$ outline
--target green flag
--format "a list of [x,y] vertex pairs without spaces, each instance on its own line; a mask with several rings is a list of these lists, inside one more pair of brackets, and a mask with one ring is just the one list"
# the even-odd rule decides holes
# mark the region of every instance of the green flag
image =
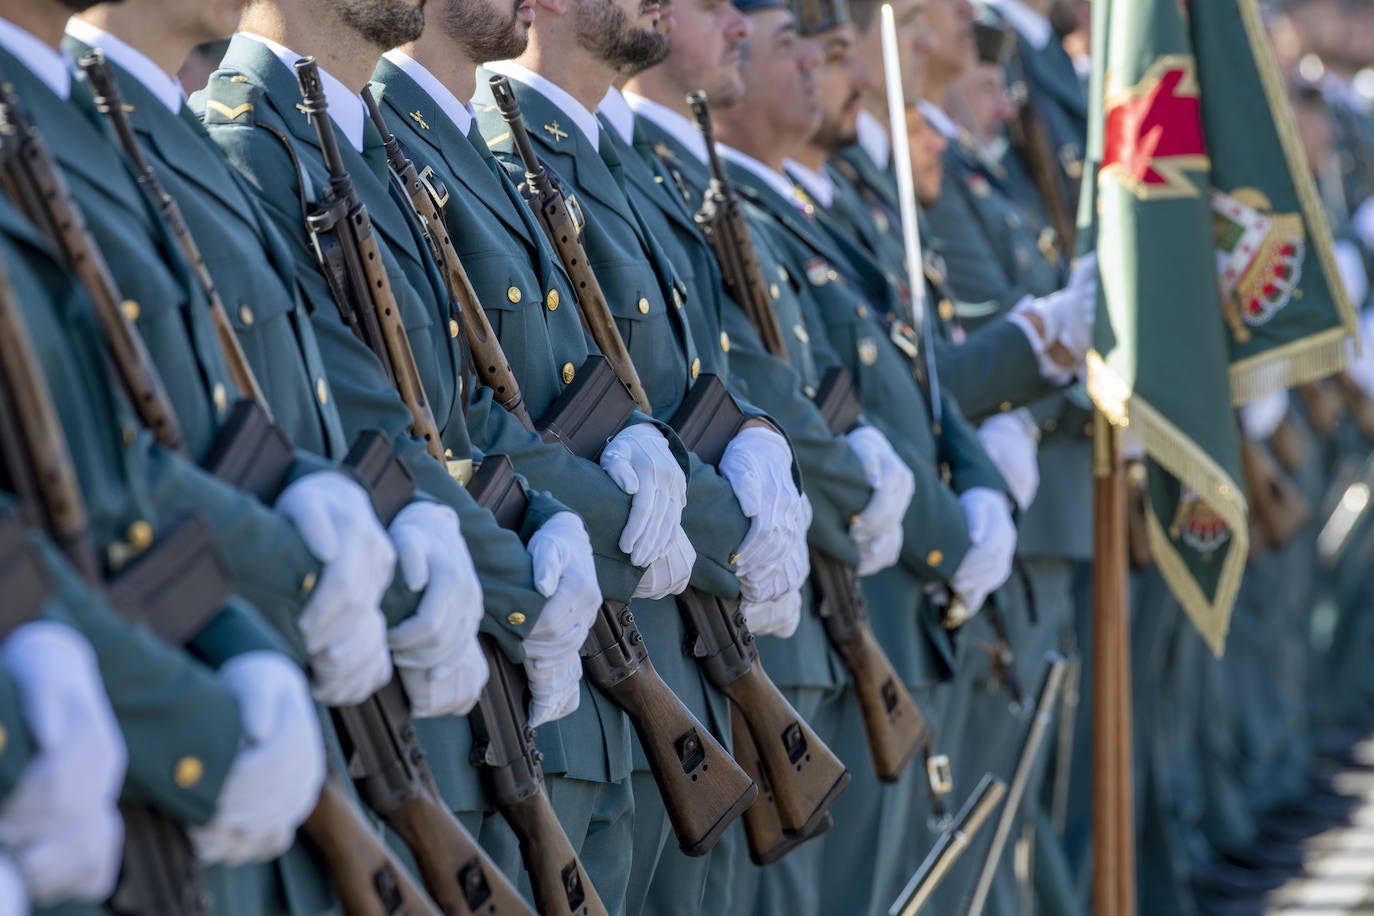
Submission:
[[1089,357],[1088,388],[1098,408],[1142,443],[1149,459],[1149,525],[1151,545],[1158,568],[1214,652],[1221,654],[1248,550],[1247,508],[1240,471],[1240,435],[1232,408],[1252,399],[1336,372],[1345,366],[1356,320],[1336,273],[1329,236],[1254,0],[1115,0],[1094,5],[1094,65],[1089,153],[1097,178],[1084,197],[1094,218],[1101,277],[1094,350]]

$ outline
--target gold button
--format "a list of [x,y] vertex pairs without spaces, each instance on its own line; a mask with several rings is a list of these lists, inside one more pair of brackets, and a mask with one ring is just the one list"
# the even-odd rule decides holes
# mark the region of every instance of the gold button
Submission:
[[444,455],[446,459],[453,459],[454,455],[452,448],[445,448]]
[[122,429],[122,437],[125,445],[131,445],[136,441],[138,434],[138,429],[133,426],[124,426]]
[[132,522],[126,531],[126,539],[130,547],[136,552],[141,552],[145,550],[151,545],[153,538],[153,533],[151,525],[142,519]]
[[804,326],[800,324],[798,324],[793,327],[794,336],[802,343],[809,343],[809,335]]
[[303,578],[300,585],[300,591],[303,596],[307,596],[312,593],[317,583],[317,576],[315,572],[309,572]]
[[562,378],[565,384],[570,384],[573,380],[575,376],[575,368],[571,362],[566,362],[562,368]]
[[861,318],[866,318],[868,313],[866,306],[862,304],[858,304],[856,307],[856,314]]
[[204,767],[201,761],[193,756],[185,756],[177,761],[174,768],[174,780],[180,788],[189,789],[198,784],[204,775]]
[[949,321],[953,319],[955,315],[953,303],[947,299],[942,299],[938,305],[938,313],[941,319],[945,321]]
[[772,283],[769,288],[769,292],[772,299],[776,300],[780,298],[780,289],[777,283]]
[[672,291],[672,297],[676,308],[681,309],[683,306],[683,300],[680,291],[675,288]]
[[730,349],[730,339],[727,332],[722,331],[720,335],[720,344],[722,351],[728,353]]
[[998,405],[999,411],[1003,412],[1007,412],[1013,410],[1013,405],[1011,401],[1004,400]]
[[650,310],[650,304],[647,298],[641,297],[638,301],[638,309],[641,314],[647,314]]
[[520,612],[513,612],[505,618],[510,626],[519,626],[525,623],[527,616]]
[[522,298],[522,293],[520,289],[515,286],[508,287],[507,294],[508,300],[513,304],[519,303]]
[[701,367],[701,362],[699,358],[694,358],[690,370],[691,377],[695,379],[699,376]]
[[550,289],[546,296],[546,306],[550,312],[557,309],[560,303],[560,295],[557,289]]
[[140,306],[135,300],[124,300],[121,304],[121,308],[128,321],[133,322],[137,321],[140,315]]
[[838,275],[836,271],[832,268],[826,270],[826,275],[827,279],[833,282],[838,279]]
[[449,332],[451,338],[456,338],[459,336],[460,330],[459,322],[455,319],[450,319],[449,324]]
[[222,415],[225,411],[227,407],[227,392],[225,386],[221,383],[216,383],[212,392],[212,400],[217,412]]
[[938,549],[933,549],[927,554],[926,561],[928,566],[934,567],[938,567],[944,558],[942,551]]
[[325,379],[322,377],[316,381],[316,395],[321,405],[328,404],[328,388]]
[[254,316],[251,308],[246,304],[241,304],[238,312],[241,323],[247,326],[251,326],[254,320]]
[[1045,432],[1054,432],[1057,427],[1057,419],[1053,418],[1047,418],[1042,425],[1042,427]]

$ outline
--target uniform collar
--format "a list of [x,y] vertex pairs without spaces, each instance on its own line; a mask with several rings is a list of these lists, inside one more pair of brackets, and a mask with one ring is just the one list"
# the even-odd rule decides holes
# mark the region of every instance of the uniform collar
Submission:
[[[318,70],[330,116],[339,130],[355,151],[361,152],[363,148],[366,113],[360,95],[354,92],[321,66]],[[304,56],[272,40],[253,33],[239,32],[241,36],[262,45],[272,52],[288,69],[294,77],[296,62]]]
[[984,4],[1002,15],[1022,37],[1036,50],[1042,50],[1049,44],[1053,33],[1052,27],[1047,17],[1031,9],[1021,0],[983,0]]
[[887,129],[878,118],[866,109],[861,109],[856,121],[857,144],[880,170],[886,170],[891,158],[891,140]]
[[416,84],[449,118],[461,134],[468,135],[475,117],[470,102],[462,102],[426,67],[399,49],[392,49],[382,56],[412,79]]
[[73,17],[67,23],[66,34],[76,41],[93,48],[100,48],[110,61],[128,73],[173,114],[178,114],[187,99],[180,80],[175,76],[169,76],[144,53],[116,36],[83,20]]
[[542,95],[550,104],[569,117],[582,134],[593,150],[599,150],[599,134],[601,126],[595,115],[565,90],[541,75],[514,61],[502,61],[488,64],[487,69],[523,84]]
[[791,159],[787,159],[784,166],[787,173],[821,209],[828,209],[833,205],[837,190],[833,179],[823,172],[816,172]]
[[70,61],[58,50],[51,48],[35,36],[5,19],[0,17],[0,45],[14,56],[55,94],[64,100],[70,99],[72,74]]
[[626,92],[624,96],[629,106],[638,116],[651,122],[668,134],[704,165],[709,158],[704,139],[696,125],[682,114],[646,97]]
[[928,101],[922,100],[919,104],[920,111],[930,125],[949,140],[958,140],[961,130],[958,124],[941,109]]
[[730,146],[718,142],[717,150],[721,157],[735,164],[758,177],[777,193],[801,210],[802,204],[796,196],[796,186],[783,174],[772,169],[758,160]]
[[615,132],[627,146],[633,146],[635,113],[628,103],[624,95],[612,85],[598,105],[597,113]]

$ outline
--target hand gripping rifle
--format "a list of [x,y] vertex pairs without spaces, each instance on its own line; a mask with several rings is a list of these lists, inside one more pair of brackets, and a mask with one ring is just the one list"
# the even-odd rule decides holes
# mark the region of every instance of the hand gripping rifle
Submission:
[[[587,678],[629,717],[647,757],[681,849],[689,855],[704,855],[756,794],[751,780],[658,675],[628,608],[619,602],[604,602],[582,652]],[[453,247],[434,189],[418,177],[414,164],[405,157],[369,92],[363,92],[371,117],[384,138],[393,176],[405,191],[460,308],[459,320],[479,378],[527,429],[537,429],[525,406],[518,382]],[[540,419],[546,440],[559,442],[580,458],[596,462],[602,447],[623,427],[635,405],[602,356],[589,359],[573,382]]]
[[[335,714],[350,755],[350,770],[362,794],[413,852],[426,887],[446,914],[529,913],[528,906],[444,804],[409,720],[409,705],[398,677],[362,706],[339,709]],[[357,197],[337,145],[314,58],[305,58],[295,64],[304,107],[315,126],[331,182],[323,197],[306,214],[307,229],[344,320],[381,361],[412,414],[416,433],[425,439],[429,455],[444,462],[439,433],[424,394],[400,314],[386,276],[368,212]],[[412,496],[405,488],[397,488],[387,504],[380,504],[374,491],[374,506],[386,526]],[[523,722],[522,710],[508,710],[507,723]],[[529,744],[521,726],[515,740]]]
[[[854,570],[813,549],[810,553],[816,613],[821,617],[828,637],[853,677],[875,770],[881,781],[897,781],[928,735],[924,719],[874,636]],[[710,111],[706,94],[698,90],[686,98],[706,144],[711,180],[695,218],[716,254],[728,292],[742,307],[770,355],[787,362],[787,351],[755,251],[742,206],[715,149]],[[856,427],[862,405],[846,371],[833,369],[822,381],[815,400],[833,435],[842,436]]]
[[[754,641],[736,601],[724,601],[689,587],[677,600],[686,628],[686,652],[695,659],[710,683],[726,695],[751,733],[758,760],[738,759],[745,771],[764,788],[760,798],[764,804],[776,803],[782,827],[789,835],[813,834],[830,804],[849,782],[849,772],[790,705],[763,671]],[[712,465],[719,460],[726,444],[746,421],[741,411],[717,376],[703,375],[698,379],[669,423],[689,449]],[[514,146],[526,170],[525,197],[549,230],[552,223],[544,214],[567,213],[562,196],[534,152],[512,90],[504,77],[495,76],[490,81],[497,104],[511,131]],[[579,310],[599,346],[610,346],[625,354],[625,360],[610,359],[619,378],[633,391],[640,381],[599,287],[594,296],[579,299]],[[561,256],[577,242],[575,263],[564,263],[572,274],[575,268],[592,276],[574,232],[562,245],[555,229],[550,234]],[[570,219],[561,231],[573,232]]]

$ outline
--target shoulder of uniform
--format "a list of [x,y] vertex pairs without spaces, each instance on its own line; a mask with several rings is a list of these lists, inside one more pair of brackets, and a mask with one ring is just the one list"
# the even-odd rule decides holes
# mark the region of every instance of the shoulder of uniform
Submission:
[[256,111],[262,96],[262,88],[252,81],[249,76],[234,70],[222,69],[214,72],[210,77],[205,88],[193,97],[193,106],[206,124],[250,123],[256,119]]

